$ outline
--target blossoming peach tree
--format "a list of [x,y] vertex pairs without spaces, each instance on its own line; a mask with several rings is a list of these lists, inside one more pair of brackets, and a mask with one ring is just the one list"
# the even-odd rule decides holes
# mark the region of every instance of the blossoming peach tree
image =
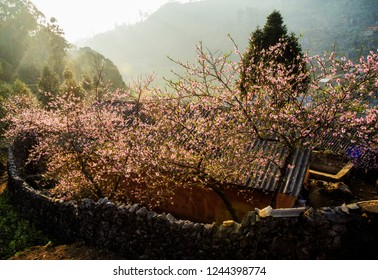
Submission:
[[[367,168],[377,168],[377,108],[373,101],[377,98],[378,78],[378,55],[374,52],[355,63],[344,57],[338,57],[334,54],[301,58],[303,71],[295,72],[288,67],[275,62],[285,49],[286,45],[283,41],[260,54],[264,57],[257,62],[252,60],[248,68],[231,59],[231,54],[212,53],[200,44],[197,48],[197,55],[195,64],[176,61],[183,69],[176,80],[169,81],[166,89],[153,89],[139,84],[135,91],[110,93],[103,99],[95,102],[59,97],[46,108],[28,108],[21,110],[13,108],[7,119],[11,125],[7,135],[11,138],[33,131],[37,138],[36,144],[31,151],[29,160],[34,161],[42,157],[47,159],[47,170],[44,176],[57,182],[54,192],[59,196],[69,198],[89,193],[95,197],[120,195],[131,182],[144,186],[146,192],[138,196],[152,195],[155,199],[149,200],[158,203],[164,195],[178,190],[183,183],[211,188],[221,196],[233,218],[237,219],[232,207],[222,191],[224,185],[244,185],[256,166],[275,164],[281,171],[277,178],[278,184],[282,184],[285,170],[293,167],[288,164],[295,148],[318,149],[326,136],[345,137],[358,146],[361,155],[359,164]],[[258,140],[284,147],[288,151],[284,158],[251,148]],[[245,92],[240,92],[240,74],[259,70],[259,81],[244,85]],[[235,53],[242,59],[242,55],[235,44]],[[329,83],[320,83],[324,78],[328,78]]]
[[[165,122],[161,125],[170,131],[183,130],[187,144],[179,149],[169,149],[169,155],[181,160],[178,165],[183,166],[182,172],[187,173],[189,169],[200,179],[215,181],[220,185],[227,183],[243,185],[252,172],[262,172],[263,168],[258,168],[254,171],[254,167],[273,163],[281,170],[277,182],[282,185],[286,169],[295,167],[289,165],[292,154],[296,148],[311,149],[319,149],[327,136],[331,135],[336,138],[345,138],[359,147],[360,155],[358,164],[368,169],[377,168],[377,140],[376,136],[377,124],[377,107],[372,104],[376,100],[378,81],[377,54],[373,52],[366,58],[361,58],[357,64],[343,57],[339,58],[333,53],[329,55],[296,58],[302,62],[303,71],[298,71],[298,63],[292,67],[277,63],[275,58],[281,56],[286,47],[285,41],[280,43],[261,53],[262,57],[257,63],[252,60],[248,69],[243,69],[243,64],[232,62],[229,55],[215,55],[201,45],[197,47],[197,63],[193,65],[176,61],[185,70],[183,74],[177,74],[179,80],[169,82],[174,94],[170,103],[173,112],[169,113],[171,123]],[[259,141],[287,148],[286,156],[282,157],[256,149],[247,149]],[[240,71],[248,72],[259,71],[259,82],[244,85],[245,92],[240,92]],[[330,82],[324,85],[320,82],[325,78],[330,78]],[[235,52],[241,56],[239,50],[235,46]]]

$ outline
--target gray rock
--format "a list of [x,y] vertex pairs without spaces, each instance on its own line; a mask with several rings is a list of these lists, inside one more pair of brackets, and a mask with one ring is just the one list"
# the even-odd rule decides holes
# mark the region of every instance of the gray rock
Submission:
[[140,209],[136,211],[136,215],[140,217],[144,217],[147,216],[148,210],[144,207],[140,208]]
[[248,215],[249,213],[245,215],[244,216],[241,223],[242,227],[245,228],[249,227],[251,224],[250,217]]
[[104,205],[107,207],[115,207],[115,204],[113,202],[109,201]]
[[160,222],[166,222],[167,220],[167,216],[164,212],[163,214],[158,214],[157,216],[157,220]]
[[194,223],[193,223],[189,221],[184,221],[183,226],[182,224],[182,228],[185,232],[186,231],[193,228]]
[[200,223],[194,223],[193,228],[195,231],[199,232],[203,232],[204,228],[204,225]]
[[246,238],[242,238],[244,239],[240,240],[240,247],[243,248],[247,247],[249,243],[247,239]]
[[90,208],[94,203],[91,199],[85,198],[87,199],[83,199],[82,202],[81,206],[84,208]]
[[106,196],[105,198],[101,198],[98,200],[98,204],[105,204],[109,202],[108,198]]
[[166,215],[167,220],[171,223],[175,223],[177,221],[175,217],[169,213]]
[[338,233],[342,233],[346,232],[347,229],[345,225],[337,224],[333,224],[332,226],[332,230]]
[[205,224],[204,227],[204,234],[210,235],[212,232],[215,226],[215,223],[211,224]]
[[341,246],[341,238],[340,236],[336,236],[333,238],[332,245],[333,249],[339,249]]
[[323,194],[327,194],[331,195],[338,196],[353,198],[355,197],[347,185],[343,182],[338,182],[332,183],[334,182],[331,182],[321,185],[318,185],[319,191],[323,193]]
[[134,213],[135,212],[139,209],[139,205],[138,204],[134,204],[130,207],[129,211],[130,213]]
[[285,217],[298,217],[307,209],[304,207],[299,207],[301,208],[297,208],[279,209],[273,209],[271,213],[271,216],[276,218]]
[[348,204],[347,207],[349,210],[359,210],[360,208],[357,203],[350,203],[352,204]]
[[351,220],[352,218],[351,216],[345,213],[340,210],[339,211],[338,213],[334,212],[326,212],[325,214],[326,220],[327,220],[334,223],[345,223]]
[[250,211],[252,212],[247,213],[245,217],[246,218],[245,225],[248,224],[246,227],[255,225],[257,221],[257,213],[254,211]]
[[147,216],[147,220],[150,222],[156,219],[156,218],[158,214],[156,212],[152,211],[148,211]]
[[178,221],[176,222],[171,223],[170,229],[173,231],[178,232],[181,230],[182,225],[183,224]]
[[333,237],[337,236],[338,234],[336,231],[332,230],[331,230],[328,232],[328,236]]

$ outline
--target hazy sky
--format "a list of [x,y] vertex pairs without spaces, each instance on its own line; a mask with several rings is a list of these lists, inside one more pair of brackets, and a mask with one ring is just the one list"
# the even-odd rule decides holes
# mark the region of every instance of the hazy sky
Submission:
[[[113,29],[117,24],[128,23],[134,23],[140,20],[143,13],[151,13],[155,11],[164,4],[173,1],[167,0],[53,0],[31,0],[46,17],[48,19],[55,16],[59,24],[64,29],[66,39],[71,42],[87,37],[89,37],[97,33]],[[177,0],[174,2],[189,2],[186,0]]]

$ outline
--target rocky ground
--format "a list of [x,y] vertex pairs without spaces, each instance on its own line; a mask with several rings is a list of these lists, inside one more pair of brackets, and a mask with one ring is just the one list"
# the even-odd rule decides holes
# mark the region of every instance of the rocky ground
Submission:
[[310,180],[310,186],[314,190],[309,194],[310,204],[313,208],[315,208],[330,206],[337,206],[346,203],[346,204],[359,201],[378,200],[378,184],[374,179],[366,180],[360,173],[358,176],[354,176],[345,182],[331,183],[330,181],[329,183],[322,181]]

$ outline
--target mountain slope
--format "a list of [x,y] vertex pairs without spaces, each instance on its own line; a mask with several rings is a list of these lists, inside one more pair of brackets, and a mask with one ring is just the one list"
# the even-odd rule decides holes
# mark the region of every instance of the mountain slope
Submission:
[[185,61],[192,60],[194,56],[195,44],[201,41],[211,50],[221,50],[226,52],[234,48],[226,35],[230,33],[243,51],[247,45],[250,34],[258,25],[263,26],[267,16],[275,9],[280,11],[289,30],[299,36],[304,50],[309,50],[312,54],[335,49],[350,56],[356,56],[362,47],[366,50],[377,48],[377,37],[364,37],[363,32],[369,25],[375,25],[378,20],[376,4],[376,0],[268,0],[264,1],[252,0],[209,0],[182,4],[178,3],[168,3],[144,21],[131,26],[124,25],[113,30],[96,36],[83,43],[87,45],[109,57],[119,68],[125,80],[148,73],[157,72],[160,77],[169,75],[170,70],[176,66],[167,59],[168,55],[173,58]]

